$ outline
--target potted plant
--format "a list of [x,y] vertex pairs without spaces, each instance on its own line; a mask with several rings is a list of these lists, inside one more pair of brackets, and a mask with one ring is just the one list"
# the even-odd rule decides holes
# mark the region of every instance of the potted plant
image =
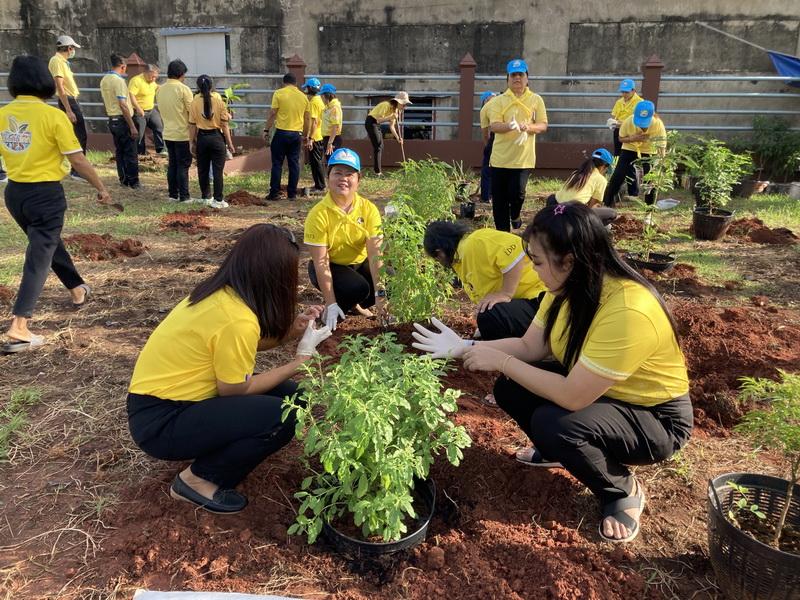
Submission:
[[776,183],[790,180],[798,169],[797,157],[800,156],[800,132],[792,131],[790,122],[784,118],[765,115],[757,115],[753,121],[753,129],[752,148],[756,158],[756,172],[759,180],[771,180],[774,186],[787,186],[784,188],[778,188],[773,191],[788,193],[788,184]]
[[719,240],[725,235],[732,219],[733,212],[722,209],[730,199],[732,187],[752,169],[752,157],[748,154],[738,154],[733,152],[721,141],[714,139],[707,139],[704,144],[702,157],[698,167],[699,179],[697,186],[702,201],[695,207],[693,214],[693,225],[695,238],[705,240]]
[[647,269],[654,272],[666,272],[674,267],[675,259],[673,254],[653,252],[659,242],[669,241],[670,236],[662,232],[657,225],[655,215],[655,205],[646,206],[646,212],[642,234],[639,240],[633,242],[633,247],[631,251],[625,253],[625,260],[638,269]]
[[444,361],[406,353],[390,332],[371,339],[364,336],[348,337],[340,344],[345,350],[336,364],[326,365],[323,357],[305,364],[306,377],[301,386],[303,402],[296,396],[285,401],[284,417],[293,409],[297,415],[296,435],[303,443],[303,462],[311,474],[304,479],[295,497],[301,502],[296,521],[289,529],[290,534],[305,533],[310,544],[323,532],[340,551],[368,554],[384,554],[407,548],[423,540],[433,509],[435,489],[427,479],[434,457],[443,453],[451,464],[458,465],[471,441],[463,426],[455,426],[447,415],[457,410],[456,400],[461,392],[451,389],[441,390],[440,376],[444,374]]
[[743,378],[742,394],[743,398],[769,402],[767,408],[750,411],[735,429],[750,437],[758,447],[776,451],[781,455],[788,479],[748,473],[734,473],[722,475],[710,481],[708,498],[709,552],[719,585],[729,598],[797,598],[800,591],[800,455],[800,375],[781,372],[781,382],[764,379]]

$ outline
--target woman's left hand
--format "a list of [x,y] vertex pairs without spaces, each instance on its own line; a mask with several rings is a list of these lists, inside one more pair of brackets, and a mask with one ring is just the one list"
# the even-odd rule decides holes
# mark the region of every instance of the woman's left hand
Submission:
[[496,349],[486,345],[478,343],[470,347],[463,355],[463,363],[465,368],[471,371],[501,371],[503,363],[509,355],[505,352]]
[[305,333],[308,323],[321,317],[324,307],[318,305],[314,305],[306,308],[295,320],[292,327],[291,332],[292,337],[300,337]]
[[512,298],[507,294],[501,291],[502,292],[492,292],[483,297],[478,304],[477,312],[480,313],[493,308],[496,304],[510,302]]

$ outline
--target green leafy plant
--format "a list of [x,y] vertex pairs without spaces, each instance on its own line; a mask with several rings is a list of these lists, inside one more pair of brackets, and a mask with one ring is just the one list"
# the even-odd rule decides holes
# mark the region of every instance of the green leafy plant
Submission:
[[744,416],[741,423],[734,429],[749,436],[757,446],[777,451],[782,455],[785,467],[788,472],[788,482],[785,502],[776,527],[772,545],[777,549],[792,499],[794,486],[800,479],[800,374],[792,374],[781,371],[781,381],[777,382],[768,379],[742,378],[742,386],[741,395],[744,400],[753,400],[768,401],[768,408],[752,410]]
[[402,198],[420,218],[425,223],[435,220],[452,220],[454,216],[452,211],[455,198],[455,189],[450,178],[453,167],[443,162],[431,159],[420,161],[406,160],[397,177],[396,195]]
[[654,154],[648,158],[642,158],[642,162],[649,163],[650,170],[642,176],[643,192],[654,191],[654,203],[663,194],[672,192],[676,185],[676,173],[682,168],[691,173],[697,171],[699,154],[696,144],[689,143],[687,139],[674,130],[668,131],[666,137],[656,141],[666,141],[666,147],[662,152]]
[[800,156],[800,132],[791,130],[791,123],[786,119],[779,117],[764,115],[757,115],[753,121],[753,133],[751,146],[757,160],[756,167],[759,179],[766,178],[770,180],[787,180],[795,173],[800,165],[797,160]]
[[456,400],[461,392],[451,389],[441,390],[440,376],[444,375],[444,361],[405,353],[393,334],[388,333],[369,339],[363,336],[348,337],[341,343],[345,350],[337,364],[326,366],[323,357],[305,364],[306,379],[302,382],[303,405],[296,396],[285,401],[284,418],[294,409],[297,415],[296,435],[303,443],[303,463],[313,474],[304,479],[295,497],[301,502],[296,521],[289,529],[290,534],[306,534],[310,544],[316,540],[325,522],[331,523],[348,513],[365,538],[376,535],[386,541],[398,540],[408,529],[403,519],[415,516],[412,493],[415,478],[426,478],[435,456],[443,452],[451,464],[458,465],[471,441],[464,428],[453,424],[447,415],[457,410]]
[[741,513],[749,513],[762,520],[766,519],[766,514],[761,511],[758,504],[749,502],[748,494],[750,490],[746,487],[729,480],[725,483],[734,490],[734,493],[740,496],[731,506],[728,511],[728,519],[741,529],[740,518]]
[[[235,83],[223,90],[222,97],[232,118],[235,112],[230,107],[232,103],[239,102],[243,99],[236,93],[241,89],[249,88],[251,84],[243,83]],[[238,124],[231,120],[228,126],[232,129],[237,129]]]
[[733,186],[741,181],[744,176],[752,172],[752,157],[748,154],[739,154],[732,152],[721,140],[711,139],[704,140],[702,157],[698,166],[698,172],[699,180],[697,184],[702,204],[708,207],[710,214],[714,214],[714,210],[727,206]]

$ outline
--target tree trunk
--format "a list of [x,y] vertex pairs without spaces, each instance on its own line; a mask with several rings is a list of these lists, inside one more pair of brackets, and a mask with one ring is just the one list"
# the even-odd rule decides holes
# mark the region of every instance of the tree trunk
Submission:
[[792,465],[791,476],[788,484],[786,496],[786,501],[780,516],[778,523],[776,527],[776,532],[772,544],[777,549],[779,549],[779,543],[782,532],[789,509],[790,508],[793,494],[793,488],[798,478],[798,468],[800,465],[794,464],[796,465]]

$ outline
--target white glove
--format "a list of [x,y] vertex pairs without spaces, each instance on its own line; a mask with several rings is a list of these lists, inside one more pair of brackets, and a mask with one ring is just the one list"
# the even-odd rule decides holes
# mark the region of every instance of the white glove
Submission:
[[522,131],[515,142],[515,144],[521,146],[526,144],[528,140],[529,135],[526,131]]
[[323,341],[332,335],[331,329],[327,326],[316,329],[314,325],[314,321],[309,321],[303,336],[298,344],[296,352],[296,356],[310,356],[314,354],[317,346]]
[[331,332],[336,330],[339,319],[343,320],[345,319],[345,315],[338,305],[339,304],[334,302],[326,307],[323,313],[322,319]]
[[509,126],[511,130],[520,131],[520,126],[517,122],[515,118],[512,118],[510,122],[509,120],[508,126]]
[[436,318],[434,316],[431,320],[432,324],[440,330],[440,333],[435,333],[416,323],[413,324],[417,332],[412,332],[412,336],[419,342],[411,344],[415,348],[430,353],[433,358],[457,358],[462,356],[466,349],[473,345],[474,341],[462,339],[459,335]]
[[616,119],[612,117],[607,120],[606,125],[608,128],[612,130],[616,128],[621,124]]

